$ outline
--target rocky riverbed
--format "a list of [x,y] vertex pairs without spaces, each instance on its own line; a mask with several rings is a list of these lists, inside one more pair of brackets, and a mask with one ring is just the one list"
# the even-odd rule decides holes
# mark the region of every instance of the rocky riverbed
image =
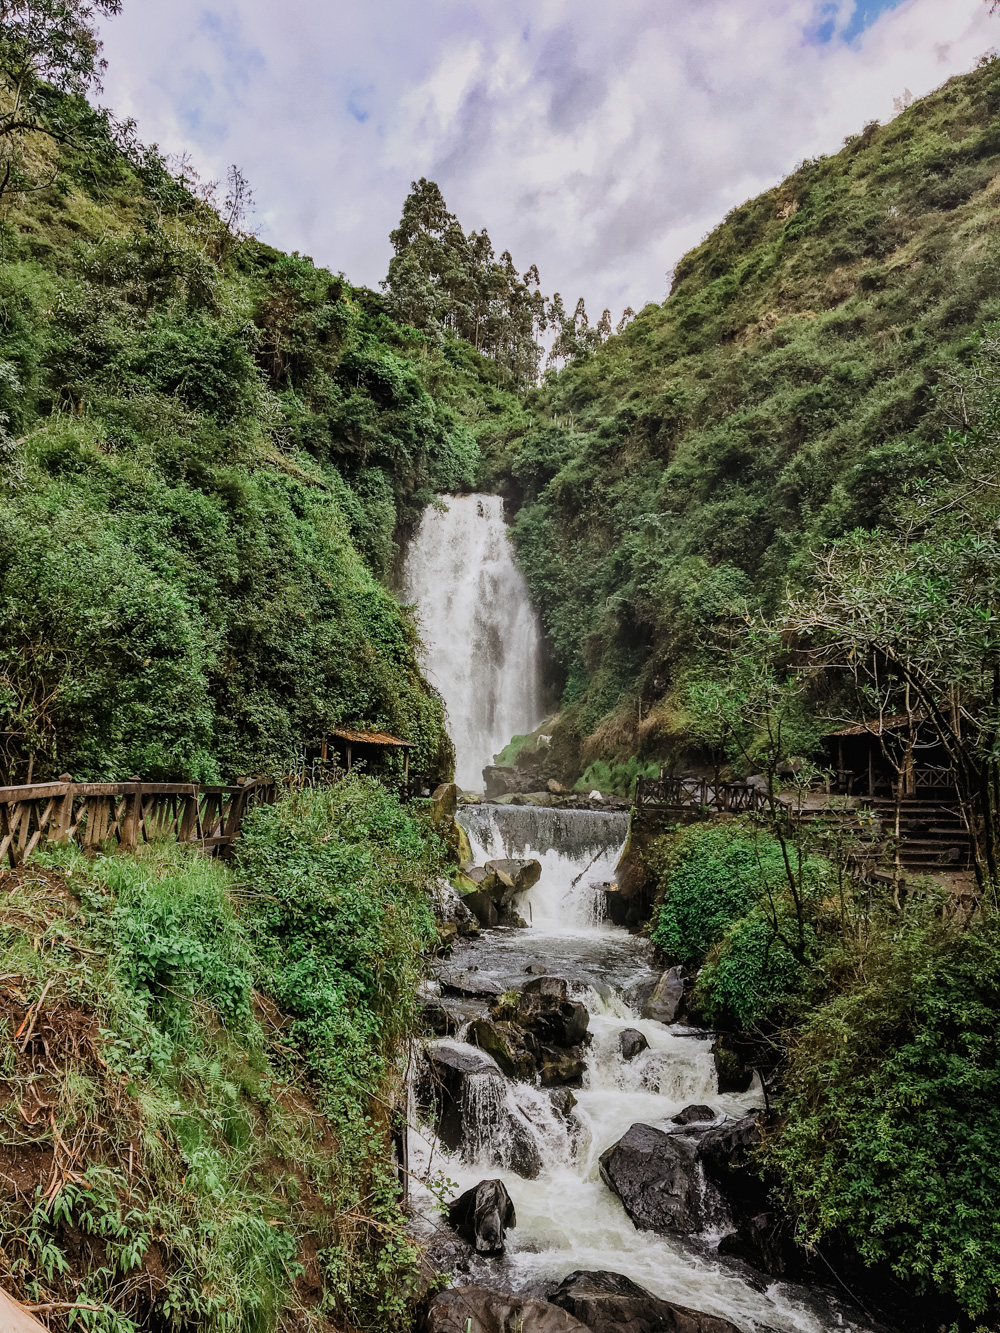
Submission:
[[424,999],[437,1039],[429,1042],[414,1081],[410,1167],[429,1181],[445,1179],[442,1214],[430,1189],[414,1189],[414,1228],[428,1248],[429,1263],[451,1274],[452,1286],[429,1302],[426,1333],[553,1333],[557,1330],[702,1333],[866,1333],[879,1327],[830,1289],[781,1281],[769,1268],[767,1194],[746,1162],[759,1134],[760,1088],[720,1094],[711,1033],[682,1023],[684,977],[660,967],[649,943],[603,921],[603,892],[624,836],[624,820],[613,815],[485,804],[459,811],[477,861],[504,858],[539,864],[506,906],[530,927],[511,924],[457,933]]

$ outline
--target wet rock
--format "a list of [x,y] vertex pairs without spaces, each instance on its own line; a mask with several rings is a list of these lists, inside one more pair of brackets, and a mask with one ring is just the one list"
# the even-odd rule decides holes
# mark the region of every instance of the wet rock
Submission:
[[462,901],[483,927],[492,928],[498,925],[521,925],[525,924],[512,908],[516,897],[533,886],[541,875],[541,863],[533,859],[520,860],[502,859],[489,861],[482,867],[467,866],[461,873],[458,880],[465,891]]
[[487,1052],[508,1077],[523,1081],[533,1081],[536,1069],[537,1043],[527,1034],[513,1024],[487,1019],[479,1019],[471,1024],[467,1039],[472,1044]]
[[570,1088],[553,1088],[548,1091],[549,1098],[556,1113],[565,1119],[571,1115],[578,1102]]
[[676,966],[663,973],[643,1007],[642,1016],[666,1024],[675,1022],[683,1004],[685,971],[683,967]]
[[809,1276],[806,1270],[806,1257],[795,1243],[791,1224],[788,1218],[769,1210],[764,1210],[751,1216],[736,1217],[735,1230],[724,1236],[717,1247],[720,1255],[738,1259],[763,1273],[776,1277],[789,1277],[800,1280]]
[[509,1333],[516,1329],[520,1333],[591,1333],[588,1327],[567,1311],[545,1301],[519,1297],[481,1286],[468,1285],[449,1289],[438,1294],[430,1303],[422,1325],[422,1333]]
[[576,1271],[566,1277],[552,1296],[552,1303],[566,1310],[584,1323],[592,1333],[741,1333],[737,1326],[727,1320],[668,1302],[657,1297],[623,1275],[605,1271]]
[[451,946],[458,935],[457,925],[453,922],[438,922],[436,924],[439,946],[442,950],[448,950]]
[[513,908],[505,908],[498,915],[497,926],[506,928],[527,929],[528,923]]
[[448,996],[427,995],[420,999],[426,1025],[439,1037],[456,1035],[464,1025],[486,1015],[486,1006],[484,1002]]
[[744,1093],[751,1087],[754,1077],[754,1070],[748,1062],[748,1056],[752,1058],[751,1049],[734,1038],[731,1034],[719,1033],[716,1038],[713,1053],[720,1093]]
[[707,1177],[721,1193],[733,1212],[740,1215],[755,1215],[768,1209],[768,1189],[755,1166],[753,1154],[761,1139],[760,1130],[755,1113],[737,1119],[728,1119],[721,1124],[705,1131],[698,1142],[698,1155]]
[[502,1180],[492,1179],[480,1183],[457,1198],[448,1207],[449,1222],[461,1236],[472,1243],[479,1254],[500,1255],[504,1253],[504,1243],[506,1231],[517,1226],[514,1206]]
[[444,1006],[437,997],[429,997],[421,1001],[422,1011],[426,1027],[438,1036],[446,1036],[453,1030],[449,1022],[449,1016]]
[[467,1079],[471,1076],[497,1070],[494,1062],[487,1056],[467,1047],[439,1042],[428,1047],[426,1051],[426,1068],[418,1087],[418,1103],[422,1112],[431,1119],[438,1134],[445,1146],[454,1151],[461,1146],[463,1139],[463,1104]]
[[525,969],[526,972],[533,975],[542,975],[546,974],[548,969],[545,964],[536,960],[528,964]]
[[546,785],[547,791],[553,795],[569,795],[568,789],[555,779],[549,779]]
[[542,1161],[538,1146],[530,1129],[520,1120],[509,1116],[498,1128],[495,1134],[504,1136],[505,1145],[503,1155],[505,1168],[526,1179],[532,1180],[537,1178],[542,1170]]
[[636,1226],[662,1233],[690,1234],[702,1228],[704,1217],[694,1142],[681,1136],[671,1135],[642,1123],[635,1123],[620,1140],[600,1156],[600,1174],[606,1185],[616,1193]]
[[589,1013],[584,1005],[569,999],[566,980],[546,975],[532,979],[524,987],[518,1001],[517,1022],[536,1036],[538,1040],[548,1045],[560,1047],[572,1047],[578,1045],[586,1036],[589,1025]]
[[633,1028],[624,1028],[619,1035],[619,1045],[622,1057],[629,1062],[648,1048],[648,1042],[644,1034]]
[[514,895],[526,891],[539,881],[541,874],[541,863],[535,859],[504,859],[487,861],[484,868],[488,877],[492,875],[507,892],[501,894],[499,905],[506,906]]
[[499,922],[499,912],[495,899],[495,894],[492,886],[484,886],[475,889],[464,896],[464,901],[476,918],[480,926],[489,929],[496,927]]
[[445,783],[438,786],[432,793],[430,810],[432,819],[437,825],[446,825],[451,823],[457,810],[459,795],[459,788],[453,783]]
[[546,1047],[542,1046],[538,1060],[538,1071],[540,1084],[543,1088],[581,1086],[586,1063],[582,1047],[566,1048]]
[[479,935],[479,925],[474,914],[462,895],[444,877],[439,877],[432,885],[430,895],[431,909],[439,928],[439,937],[444,929],[451,940],[455,935],[474,936]]
[[[530,1127],[508,1104],[505,1095],[508,1085],[496,1062],[486,1053],[467,1045],[442,1041],[427,1046],[425,1067],[417,1086],[417,1107],[421,1119],[432,1127],[448,1150],[457,1151],[471,1138],[478,1147],[487,1142],[494,1151],[494,1160],[526,1179],[535,1179],[542,1169],[540,1152]],[[485,1118],[476,1124],[477,1116]]]
[[438,966],[435,971],[443,992],[469,998],[495,999],[501,995],[503,989],[499,982],[474,968],[464,968],[449,966]]
[[674,1123],[683,1126],[714,1121],[717,1117],[716,1111],[706,1104],[693,1104],[686,1107],[676,1115],[672,1117]]

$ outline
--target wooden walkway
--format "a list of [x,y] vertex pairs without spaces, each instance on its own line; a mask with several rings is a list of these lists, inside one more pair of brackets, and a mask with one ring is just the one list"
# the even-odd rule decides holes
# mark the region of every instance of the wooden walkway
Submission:
[[[897,860],[894,833],[896,809],[894,800],[864,797],[849,798],[850,805],[808,804],[796,806],[777,795],[775,813],[793,823],[821,826],[830,834],[851,828],[857,835],[863,824],[868,831],[845,856],[850,871],[860,878],[884,879]],[[726,815],[770,812],[766,790],[743,783],[712,783],[700,778],[637,779],[631,815],[638,820],[686,823]],[[906,798],[900,808],[899,866],[911,872],[966,871],[972,864],[972,840],[957,805]]]
[[95,850],[113,842],[124,848],[134,848],[141,842],[170,837],[196,845],[211,854],[228,857],[246,812],[257,804],[275,802],[278,785],[272,780],[254,780],[231,786],[205,786],[187,783],[146,783],[135,780],[117,783],[74,783],[67,774],[56,782],[0,788],[0,864],[21,865],[42,842],[75,842],[83,848]]
[[632,809],[637,815],[650,814],[668,817],[672,815],[702,817],[720,814],[740,814],[768,809],[767,793],[758,787],[743,783],[712,783],[706,780],[692,777],[664,777],[653,779],[638,777],[636,783]]

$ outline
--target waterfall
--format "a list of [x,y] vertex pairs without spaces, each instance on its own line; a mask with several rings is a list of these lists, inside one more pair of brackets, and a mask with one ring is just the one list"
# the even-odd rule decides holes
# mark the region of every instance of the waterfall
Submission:
[[426,655],[424,672],[444,698],[456,752],[456,782],[465,789],[482,789],[482,769],[516,735],[532,732],[542,720],[543,701],[540,680],[540,627],[523,577],[516,566],[503,518],[503,501],[498,495],[440,496],[447,509],[427,508],[408,549],[404,575],[404,597],[417,608]]
[[600,887],[612,879],[629,824],[627,814],[538,807],[486,805],[462,807],[457,818],[469,836],[475,862],[481,863],[493,858],[536,858],[543,866],[538,883],[519,900],[517,910],[540,932],[561,934],[599,929],[605,913],[606,898]]

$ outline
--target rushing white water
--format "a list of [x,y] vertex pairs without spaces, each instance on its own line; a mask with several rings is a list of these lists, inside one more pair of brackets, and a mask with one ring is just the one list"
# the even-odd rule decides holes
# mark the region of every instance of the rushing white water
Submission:
[[417,607],[426,652],[425,673],[441,694],[448,710],[449,730],[456,747],[456,782],[465,789],[482,790],[482,770],[514,735],[526,734],[541,724],[543,703],[540,679],[540,627],[523,578],[516,565],[503,517],[503,501],[496,495],[441,496],[445,509],[427,508],[408,549],[405,563],[404,596]]
[[[514,904],[532,928],[487,930],[478,940],[460,940],[438,972],[442,1001],[458,1030],[438,1045],[464,1048],[474,1062],[461,1087],[461,1151],[447,1155],[431,1129],[411,1124],[409,1165],[415,1176],[431,1181],[444,1170],[449,1198],[487,1178],[502,1176],[518,1217],[502,1259],[459,1254],[455,1283],[474,1281],[508,1291],[543,1293],[575,1270],[609,1270],[627,1276],[662,1298],[724,1318],[748,1333],[865,1333],[830,1293],[779,1283],[752,1282],[713,1249],[730,1222],[722,1200],[702,1177],[696,1187],[700,1236],[680,1238],[638,1230],[599,1173],[599,1157],[637,1121],[664,1129],[688,1104],[707,1104],[716,1116],[738,1116],[760,1103],[758,1089],[741,1096],[720,1096],[709,1034],[641,1019],[641,1000],[653,980],[651,946],[602,920],[603,884],[611,879],[627,827],[623,815],[521,806],[464,806],[459,814],[478,863],[497,857],[537,857],[542,878]],[[533,730],[540,720],[537,624],[511,556],[498,497],[472,496],[448,500],[448,513],[428,511],[408,552],[406,594],[418,605],[427,651],[427,672],[445,698],[458,757],[457,781],[466,788],[480,786],[481,769],[512,736]],[[471,1021],[487,1012],[485,998],[523,987],[528,972],[560,977],[591,1014],[585,1073],[571,1115],[564,1115],[545,1089],[507,1078],[490,1058],[463,1043]],[[430,1193],[415,1185],[412,1199],[426,1238],[439,1237],[443,1225]],[[621,1055],[620,1036],[625,1026],[641,1030],[649,1047],[629,1062]]]
[[599,887],[614,878],[614,870],[627,830],[627,815],[530,807],[485,805],[464,807],[458,817],[469,836],[474,859],[478,865],[492,858],[533,858],[543,865],[540,881],[518,901],[518,911],[540,933],[563,935],[600,930],[604,914],[604,897]]
[[[501,1176],[516,1207],[517,1225],[508,1235],[504,1259],[473,1259],[455,1282],[476,1281],[504,1289],[537,1292],[555,1285],[576,1268],[622,1273],[662,1298],[727,1319],[747,1333],[864,1333],[831,1295],[788,1284],[751,1285],[736,1266],[718,1258],[712,1248],[728,1221],[722,1201],[705,1185],[705,1227],[694,1241],[637,1230],[616,1195],[599,1179],[599,1156],[637,1122],[667,1128],[673,1116],[692,1103],[705,1103],[719,1116],[738,1116],[761,1103],[758,1088],[742,1095],[719,1095],[710,1037],[680,1025],[669,1026],[640,1018],[636,984],[650,975],[648,946],[598,919],[592,907],[598,884],[610,876],[624,833],[622,817],[519,807],[465,807],[459,815],[478,856],[536,855],[546,869],[531,894],[534,929],[489,931],[452,962],[502,989],[523,984],[530,959],[569,981],[572,994],[587,1005],[591,1015],[586,1071],[571,1117],[561,1118],[545,1090],[505,1078],[494,1065],[469,1079],[463,1104],[462,1152],[448,1157],[428,1130],[411,1134],[411,1169],[443,1170],[461,1192],[486,1178]],[[619,1038],[623,1027],[638,1028],[649,1048],[629,1062],[622,1057]],[[526,1179],[515,1170],[527,1136],[542,1166],[535,1179]],[[429,1226],[435,1225],[428,1195],[414,1197]],[[462,1046],[461,1034],[445,1043]]]

